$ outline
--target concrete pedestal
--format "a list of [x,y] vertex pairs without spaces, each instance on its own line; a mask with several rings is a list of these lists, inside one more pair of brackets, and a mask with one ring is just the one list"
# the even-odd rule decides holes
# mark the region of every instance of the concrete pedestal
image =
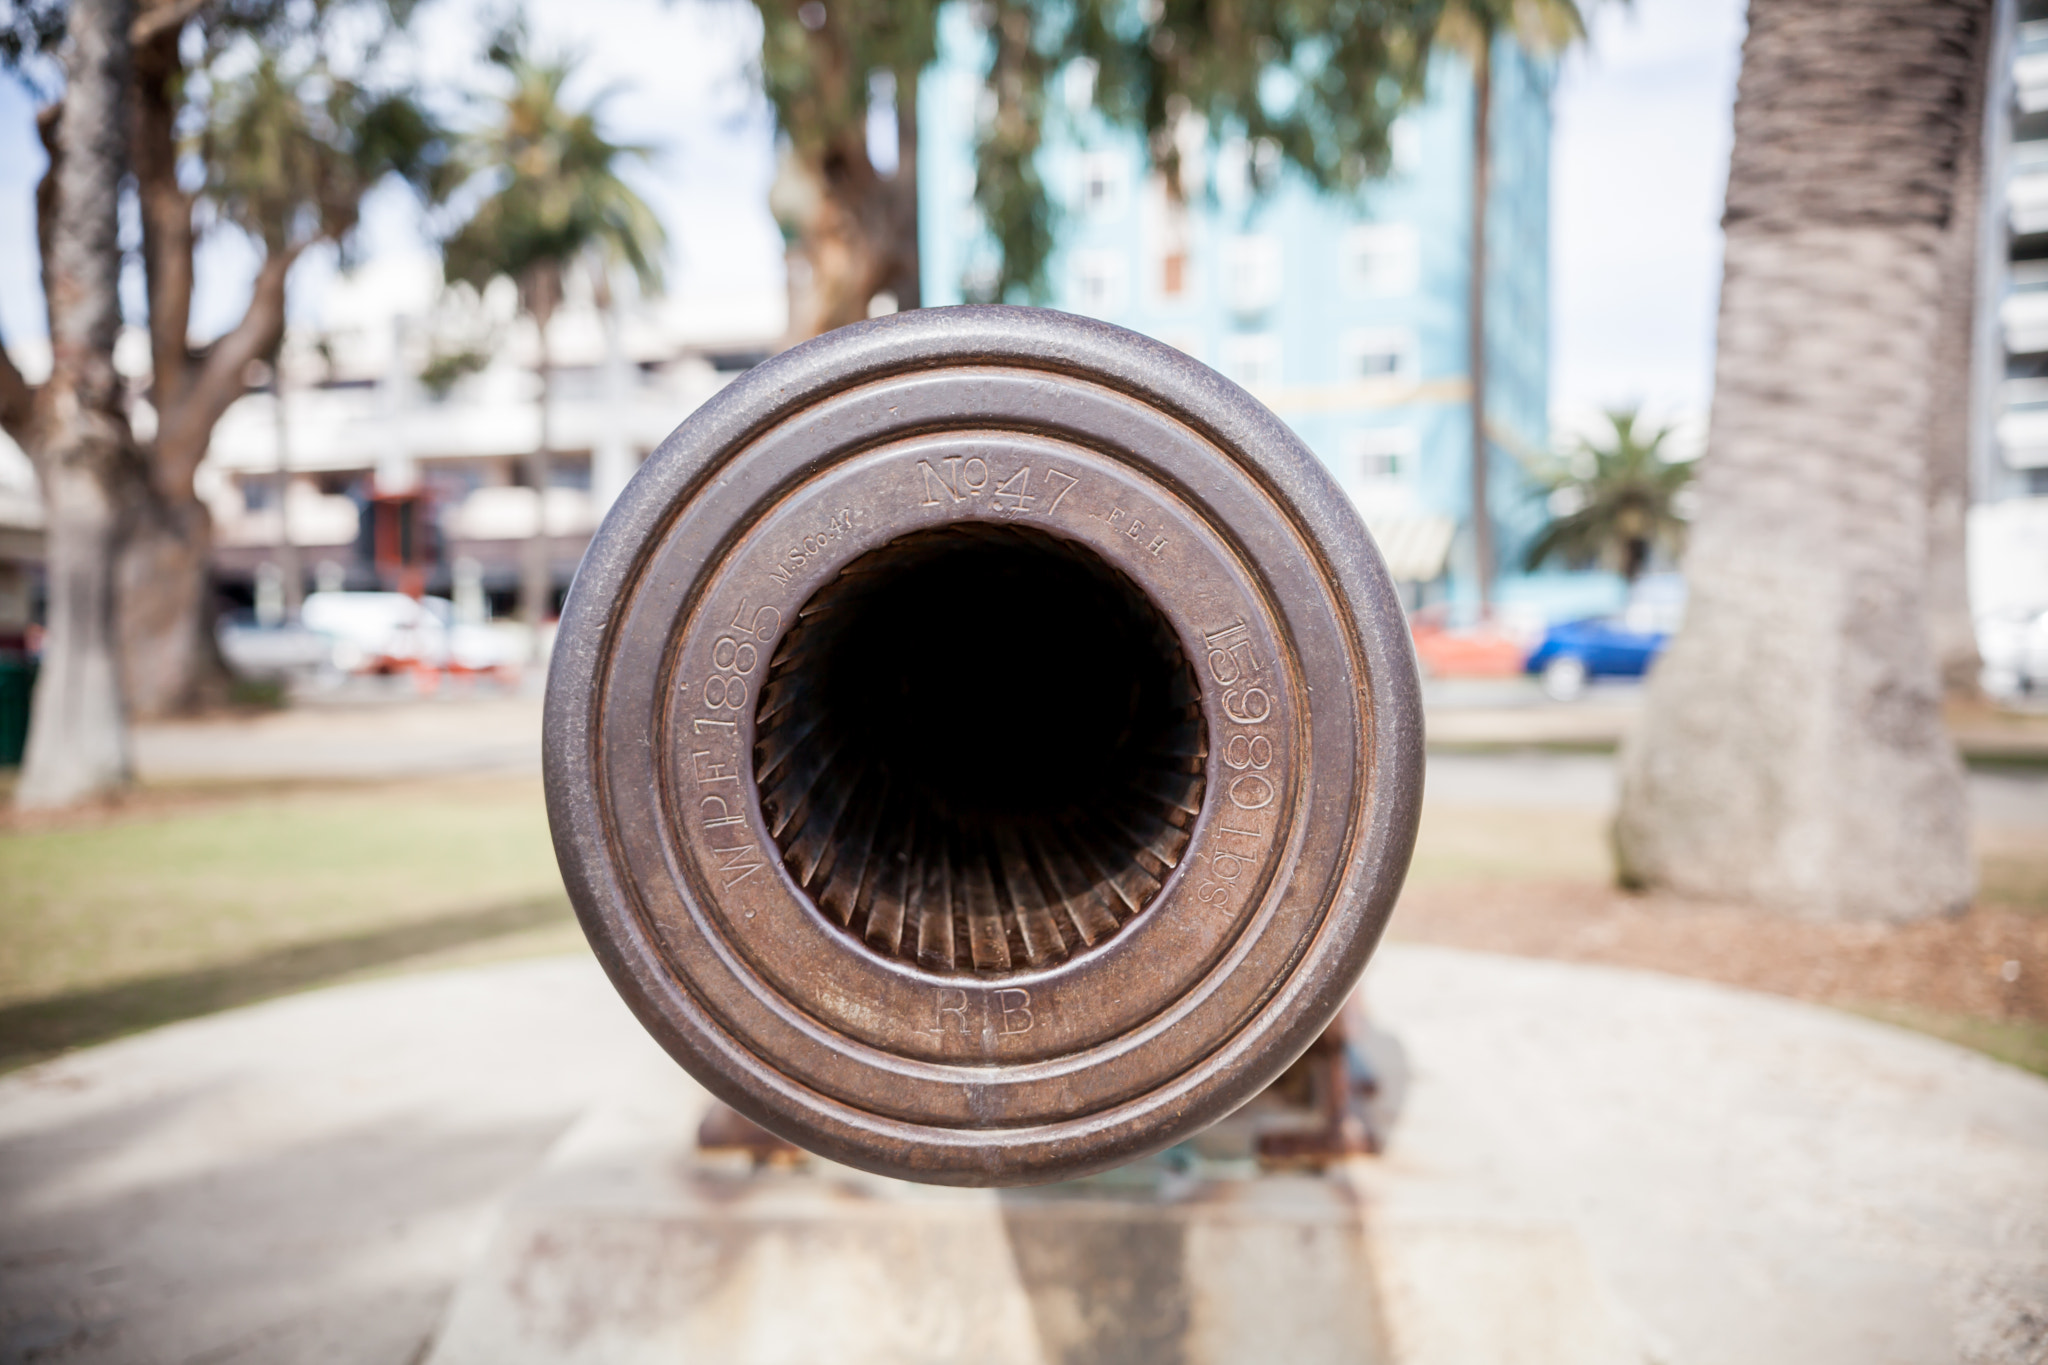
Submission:
[[1194,1179],[1153,1162],[1093,1180],[1024,1191],[964,1191],[913,1186],[818,1162],[762,1173],[695,1153],[692,1140],[704,1097],[672,1076],[588,1117],[506,1207],[488,1249],[462,1284],[431,1358],[433,1365],[517,1365],[521,1362],[717,1362],[721,1365],[960,1365],[1040,1365],[1054,1361],[1217,1362],[1287,1361],[1299,1365],[1377,1365],[1387,1359],[1356,1191],[1345,1178]]

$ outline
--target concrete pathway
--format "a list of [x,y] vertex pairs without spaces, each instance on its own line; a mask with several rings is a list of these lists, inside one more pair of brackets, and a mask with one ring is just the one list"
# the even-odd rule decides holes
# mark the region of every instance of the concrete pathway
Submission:
[[[1583,1247],[1603,1291],[1637,1327],[1649,1357],[1670,1365],[1866,1365],[2048,1361],[2048,1081],[1939,1042],[1820,1007],[1654,974],[1432,949],[1385,949],[1368,976],[1367,1000],[1404,1049],[1412,1081],[1386,1159],[1362,1166],[1384,1276],[1448,1304],[1454,1287],[1494,1261],[1513,1265],[1515,1237],[1528,1236],[1531,1271],[1555,1261],[1563,1228]],[[1402,1359],[1478,1361],[1471,1320],[1446,1311],[1423,1314]]]
[[480,1246],[494,1202],[540,1162],[578,1115],[650,1063],[666,1064],[591,961],[580,956],[381,981],[320,991],[177,1025],[30,1069],[0,1081],[0,1362],[320,1362],[327,1365],[406,1365],[417,1357],[462,1270]]
[[[1944,1044],[1818,1008],[1653,975],[1395,945],[1383,950],[1367,981],[1374,1021],[1394,1038],[1393,1092],[1401,1110],[1389,1155],[1336,1176],[1361,1192],[1373,1313],[1391,1359],[1405,1365],[1653,1359],[1673,1365],[2040,1361],[2048,1350],[2048,1083]],[[433,1348],[454,1300],[475,1302],[507,1219],[619,1106],[653,1095],[687,1108],[695,1089],[655,1051],[587,959],[546,960],[340,987],[192,1022],[46,1064],[0,1081],[0,1361],[408,1363]]]
[[541,757],[541,699],[538,693],[467,692],[454,683],[444,695],[422,699],[394,689],[304,703],[275,712],[138,725],[133,735],[135,770],[145,783],[174,784],[225,781],[371,780],[475,772],[539,772]]

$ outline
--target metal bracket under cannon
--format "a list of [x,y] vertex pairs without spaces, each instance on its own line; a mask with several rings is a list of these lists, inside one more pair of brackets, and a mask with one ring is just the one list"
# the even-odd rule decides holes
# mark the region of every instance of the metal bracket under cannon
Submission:
[[1331,1131],[1270,1154],[1294,1159],[1363,1148],[1342,1039],[1329,1035],[1391,911],[1412,851],[1422,784],[1422,711],[1406,623],[1382,559],[1317,458],[1259,402],[1182,353],[1114,327],[1044,310],[964,308],[912,312],[835,332],[756,367],[709,402],[653,453],[595,537],[565,608],[550,678],[544,745],[556,852],[583,925],[615,986],[667,1052],[740,1116],[784,1140],[867,1171],[942,1184],[1018,1185],[1084,1174],[1160,1150],[1239,1108],[1312,1050]]

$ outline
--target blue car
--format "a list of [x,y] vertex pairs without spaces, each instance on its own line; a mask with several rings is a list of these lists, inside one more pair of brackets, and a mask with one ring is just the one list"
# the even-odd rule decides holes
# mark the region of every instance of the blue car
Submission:
[[1617,618],[1592,618],[1552,626],[1525,662],[1525,672],[1540,676],[1546,694],[1557,700],[1572,700],[1581,694],[1591,677],[1641,677],[1670,638],[1668,631],[1633,629]]

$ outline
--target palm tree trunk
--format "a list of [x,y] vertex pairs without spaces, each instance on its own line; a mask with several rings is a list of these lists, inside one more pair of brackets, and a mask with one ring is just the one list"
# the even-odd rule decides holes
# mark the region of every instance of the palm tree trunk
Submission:
[[1490,617],[1495,559],[1488,493],[1489,454],[1486,430],[1487,393],[1486,298],[1487,258],[1487,211],[1490,192],[1491,35],[1484,35],[1474,44],[1473,63],[1474,103],[1470,271],[1468,301],[1468,364],[1471,437],[1470,504],[1475,574],[1481,618]]
[[540,661],[540,633],[552,605],[552,571],[545,501],[551,478],[551,407],[552,365],[547,329],[551,306],[534,310],[539,346],[537,369],[539,381],[539,428],[537,444],[528,460],[528,478],[536,494],[536,523],[523,555],[520,594],[520,616],[532,633],[533,660]]
[[303,596],[303,572],[290,518],[291,465],[290,461],[289,424],[282,370],[282,344],[272,360],[273,407],[277,448],[276,488],[279,522],[279,566],[283,583],[283,608],[286,621],[298,621]]
[[1965,796],[1958,758],[1940,723],[1937,667],[1927,631],[1929,381],[1942,282],[1941,245],[1952,215],[1971,88],[1985,74],[1972,57],[1990,0],[1751,0],[1727,198],[1725,262],[1710,443],[1700,466],[1687,621],[1650,681],[1644,716],[1625,748],[1616,841],[1623,881],[1821,917],[1900,921],[1960,909],[1973,894]]
[[1969,599],[1966,548],[1967,513],[1972,500],[1971,469],[1977,333],[1979,249],[1984,195],[1985,101],[1994,24],[1983,23],[1971,60],[1979,70],[1969,107],[1961,113],[1967,132],[1959,149],[1953,209],[1940,251],[1941,280],[1929,419],[1929,521],[1928,622],[1944,696],[1957,702],[1979,699],[1981,664]]
[[120,323],[117,209],[128,136],[131,0],[74,0],[70,8],[66,90],[53,163],[54,216],[45,267],[53,358],[51,377],[41,390],[36,459],[47,517],[48,633],[17,801],[23,807],[60,807],[118,789],[129,780],[127,726],[120,693],[115,634],[115,570],[135,458],[112,354]]
[[591,458],[591,493],[595,510],[600,516],[607,512],[635,471],[628,422],[628,409],[632,400],[630,372],[623,345],[623,324],[617,304],[608,286],[600,287],[597,302],[605,345],[602,376],[605,411],[599,437]]

